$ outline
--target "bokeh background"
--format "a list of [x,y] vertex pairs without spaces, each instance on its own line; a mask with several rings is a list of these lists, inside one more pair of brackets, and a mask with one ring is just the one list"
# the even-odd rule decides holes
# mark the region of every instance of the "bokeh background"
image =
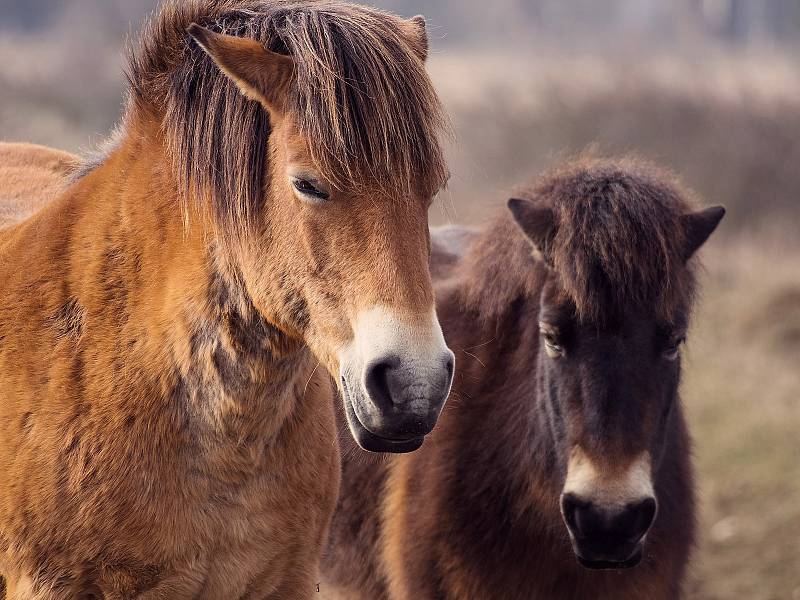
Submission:
[[[635,154],[674,169],[705,204],[724,203],[730,212],[704,251],[704,291],[687,352],[683,397],[692,421],[701,505],[701,542],[692,565],[691,599],[800,600],[800,0],[374,0],[377,5],[409,17],[420,12],[428,18],[432,47],[430,70],[453,120],[454,137],[449,150],[452,181],[432,211],[432,221],[480,224],[501,208],[507,195],[547,167],[580,154],[609,155]],[[87,151],[102,141],[120,115],[124,88],[123,42],[157,3],[153,0],[0,0],[0,140],[39,142],[72,151]]]

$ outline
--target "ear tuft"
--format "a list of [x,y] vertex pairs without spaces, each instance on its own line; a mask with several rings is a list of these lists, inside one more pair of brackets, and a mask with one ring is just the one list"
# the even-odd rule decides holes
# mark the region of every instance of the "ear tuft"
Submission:
[[688,261],[694,254],[706,241],[715,230],[724,216],[726,212],[725,208],[721,206],[714,206],[695,212],[686,214],[681,217],[681,221],[685,234],[684,261]]
[[425,17],[421,15],[417,15],[406,21],[409,25],[408,29],[412,45],[415,51],[424,63],[427,59],[429,48],[429,42],[426,27],[426,21]]
[[187,33],[199,44],[205,48],[208,44],[208,35],[207,35],[210,31],[202,27],[196,23],[191,23],[187,29]]
[[511,198],[507,204],[513,218],[534,247],[545,261],[549,262],[547,251],[549,245],[556,232],[555,216],[551,208],[536,200],[516,198]]

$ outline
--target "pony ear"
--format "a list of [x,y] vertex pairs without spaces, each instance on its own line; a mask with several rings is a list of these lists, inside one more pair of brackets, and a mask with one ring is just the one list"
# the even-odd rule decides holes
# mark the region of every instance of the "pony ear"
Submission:
[[695,212],[686,214],[681,216],[681,223],[685,232],[684,260],[688,261],[694,254],[706,241],[716,228],[725,214],[725,208],[721,206],[714,206]]
[[514,219],[540,256],[545,262],[550,263],[547,253],[547,248],[556,231],[555,216],[551,208],[537,201],[528,199],[512,198],[506,203]]
[[427,60],[429,48],[429,42],[426,27],[426,21],[425,17],[421,15],[417,15],[406,21],[409,38],[412,47],[423,63]]
[[289,88],[294,72],[294,62],[290,57],[270,51],[257,41],[213,32],[194,23],[186,30],[198,44],[214,61],[226,76],[235,82],[244,95],[259,102],[272,114],[280,115],[285,112]]

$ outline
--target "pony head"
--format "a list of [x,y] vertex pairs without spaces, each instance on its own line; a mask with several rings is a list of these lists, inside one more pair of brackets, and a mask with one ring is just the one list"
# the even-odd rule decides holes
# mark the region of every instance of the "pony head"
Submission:
[[716,228],[725,212],[720,206],[692,212],[683,192],[663,174],[643,164],[587,161],[552,174],[524,198],[508,201],[513,217],[530,242],[537,258],[546,266],[546,278],[540,298],[538,353],[539,386],[562,474],[561,510],[577,558],[588,568],[620,568],[634,566],[641,560],[647,534],[658,513],[659,493],[653,483],[666,444],[670,443],[671,422],[678,396],[682,345],[685,339],[695,286],[694,254]]
[[415,449],[432,429],[449,392],[453,371],[453,354],[447,349],[436,317],[428,265],[429,243],[427,212],[435,194],[447,181],[440,138],[445,122],[442,109],[424,67],[428,41],[423,18],[405,20],[371,8],[337,2],[295,2],[168,3],[143,38],[145,46],[132,58],[132,89],[136,103],[160,108],[166,145],[182,188],[189,191],[186,202],[198,201],[210,212],[225,259],[260,314],[280,335],[273,350],[305,343],[341,386],[350,428],[357,441],[368,450],[401,452]]

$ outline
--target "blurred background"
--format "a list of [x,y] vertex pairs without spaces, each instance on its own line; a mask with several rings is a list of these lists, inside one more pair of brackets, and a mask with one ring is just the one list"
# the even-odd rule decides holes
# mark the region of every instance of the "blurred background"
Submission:
[[[632,154],[651,159],[676,171],[705,204],[725,203],[729,215],[704,251],[704,293],[688,348],[683,396],[692,421],[701,503],[701,539],[689,585],[691,599],[800,600],[800,0],[377,0],[373,3],[406,16],[427,15],[432,47],[430,70],[452,118],[455,135],[449,147],[452,181],[431,213],[434,223],[481,223],[500,209],[511,192],[549,166],[579,154],[610,155]],[[72,151],[88,150],[99,144],[120,116],[124,86],[122,50],[125,39],[154,7],[156,0],[0,0],[0,140],[39,142]]]

